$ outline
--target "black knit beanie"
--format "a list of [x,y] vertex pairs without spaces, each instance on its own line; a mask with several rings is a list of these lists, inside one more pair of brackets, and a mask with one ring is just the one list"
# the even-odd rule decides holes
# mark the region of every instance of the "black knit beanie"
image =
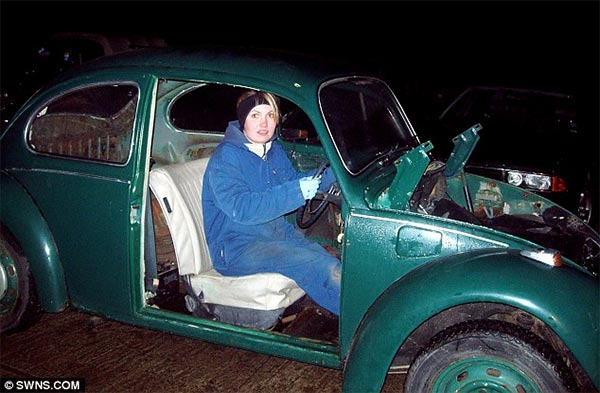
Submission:
[[251,110],[256,106],[265,104],[270,105],[261,92],[257,92],[251,95],[250,95],[244,99],[238,104],[237,109],[237,115],[241,130],[243,130],[246,118]]

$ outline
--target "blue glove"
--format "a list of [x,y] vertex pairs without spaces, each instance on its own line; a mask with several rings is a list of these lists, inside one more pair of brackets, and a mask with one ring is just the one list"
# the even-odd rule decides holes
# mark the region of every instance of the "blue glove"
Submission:
[[299,183],[303,197],[306,200],[312,199],[316,194],[320,184],[321,178],[305,177],[300,179],[299,178]]

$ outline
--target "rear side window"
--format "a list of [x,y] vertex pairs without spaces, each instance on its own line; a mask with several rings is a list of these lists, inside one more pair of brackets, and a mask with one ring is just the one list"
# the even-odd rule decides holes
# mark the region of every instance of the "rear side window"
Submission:
[[112,84],[105,85],[96,85],[73,91],[54,100],[40,110],[31,123],[28,135],[28,145],[35,151],[59,156],[113,163],[125,163],[129,156],[131,145],[134,121],[138,98],[138,90],[136,86],[129,84]]
[[[227,127],[229,121],[236,120],[236,102],[238,97],[247,90],[243,88],[218,84],[205,84],[188,87],[189,84],[181,84],[181,88],[186,87],[185,91],[177,96],[176,100],[172,103],[169,114],[169,119],[172,125],[178,130],[192,132],[214,132],[223,133]],[[173,89],[172,85],[179,82],[164,81],[160,84],[162,89]]]
[[[221,84],[205,84],[199,85],[174,81],[162,81],[159,90],[159,95],[163,94],[162,91],[169,92],[179,89],[183,92],[178,95],[170,106],[169,115],[169,121],[176,130],[187,132],[202,132],[223,134],[227,127],[229,122],[237,119],[236,108],[237,98],[249,89]],[[305,112],[288,100],[278,97],[281,115],[280,128],[281,134],[285,140],[303,138],[306,144],[320,144],[314,127]]]

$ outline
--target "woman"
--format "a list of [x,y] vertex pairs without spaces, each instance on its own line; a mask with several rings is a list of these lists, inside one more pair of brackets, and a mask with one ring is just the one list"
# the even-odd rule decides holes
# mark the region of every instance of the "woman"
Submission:
[[317,303],[334,314],[339,315],[339,303],[341,268],[340,262],[319,245],[308,240],[285,219],[284,215],[297,209],[316,194],[320,184],[326,189],[334,180],[333,174],[328,169],[320,179],[296,172],[283,149],[275,140],[275,130],[280,117],[277,102],[272,94],[256,91],[248,91],[240,96],[237,102],[237,120],[231,121],[226,130],[224,138],[212,155],[204,177],[203,200],[204,221],[207,240],[214,268],[223,275],[236,276],[265,272],[277,272],[291,278]]

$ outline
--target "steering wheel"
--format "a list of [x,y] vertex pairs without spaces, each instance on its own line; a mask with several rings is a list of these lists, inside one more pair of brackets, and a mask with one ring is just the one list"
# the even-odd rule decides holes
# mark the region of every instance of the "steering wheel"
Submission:
[[[341,203],[340,189],[335,181],[326,192],[320,191],[311,199],[306,201],[306,203],[297,210],[296,217],[296,222],[299,228],[305,229],[311,226],[315,223],[325,210],[329,203],[333,203],[339,206]],[[318,177],[322,175],[325,170],[329,165],[328,161],[324,160],[313,177]]]

